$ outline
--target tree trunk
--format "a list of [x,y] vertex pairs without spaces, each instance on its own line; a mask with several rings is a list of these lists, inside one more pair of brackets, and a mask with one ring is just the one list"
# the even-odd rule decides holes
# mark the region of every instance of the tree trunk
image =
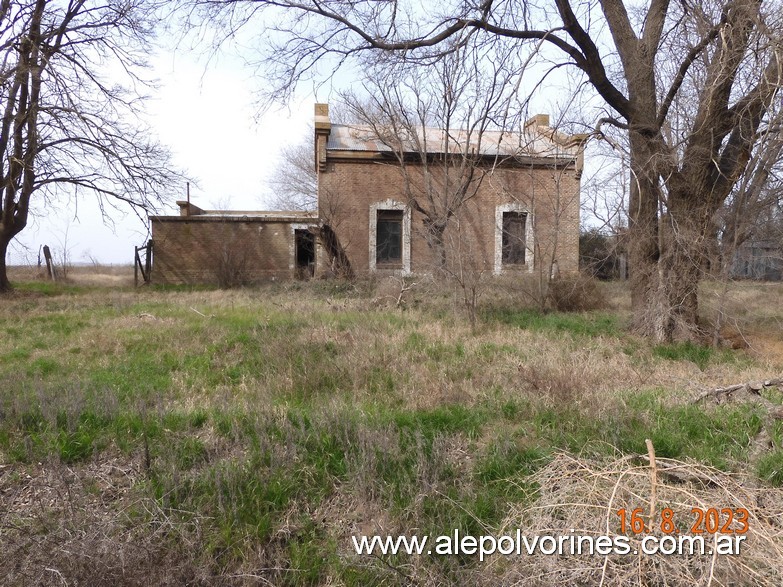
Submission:
[[[703,252],[697,242],[681,242],[682,235],[678,235],[676,243],[667,243],[659,261],[657,294],[651,307],[647,308],[651,320],[652,336],[656,342],[663,343],[678,341],[698,341],[701,337],[702,333],[699,327],[698,312],[698,287],[702,270]],[[668,236],[671,226],[666,226],[663,230]]]
[[0,233],[0,293],[5,293],[11,290],[12,288],[11,284],[7,276],[7,270],[6,257],[9,243],[12,237],[8,238],[3,234]]
[[424,220],[427,233],[425,236],[429,247],[434,251],[435,268],[439,270],[444,270],[447,266],[447,255],[444,236],[445,230],[447,225],[446,222],[437,222]]
[[[631,272],[633,321],[634,329],[638,334],[651,338],[658,343],[668,343],[676,341],[697,341],[701,336],[698,319],[698,285],[700,280],[701,268],[696,260],[701,252],[689,247],[677,245],[667,248],[657,262],[644,264],[639,272],[639,258],[634,261],[632,255]],[[638,291],[645,291],[644,298],[639,298]]]
[[668,208],[664,210],[659,204],[661,200],[661,186],[649,171],[635,167],[641,161],[654,161],[655,154],[649,141],[632,147],[632,167],[635,171],[636,181],[632,182],[629,234],[631,262],[631,289],[635,331],[660,343],[679,341],[697,341],[702,337],[698,317],[698,289],[707,253],[709,223],[713,210],[696,197],[690,184],[680,179],[670,182],[666,200]]
[[659,316],[665,309],[667,296],[661,289],[662,280],[659,271],[660,249],[659,244],[658,205],[660,198],[660,188],[656,174],[649,164],[655,157],[649,137],[631,128],[630,137],[630,165],[631,175],[629,205],[629,226],[628,245],[630,265],[630,284],[633,315],[633,329],[642,336],[651,336],[658,339],[660,331]]

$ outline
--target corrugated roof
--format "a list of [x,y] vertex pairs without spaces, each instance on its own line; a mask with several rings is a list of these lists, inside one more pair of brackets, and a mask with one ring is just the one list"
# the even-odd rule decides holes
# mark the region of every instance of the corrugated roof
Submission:
[[437,154],[448,153],[478,152],[483,155],[507,157],[522,156],[532,157],[573,158],[577,156],[579,151],[579,144],[575,142],[566,146],[565,141],[568,137],[562,136],[562,142],[556,142],[549,137],[555,136],[555,131],[514,133],[499,131],[486,131],[482,134],[460,130],[446,132],[441,129],[425,127],[401,137],[390,131],[387,136],[380,136],[378,130],[366,125],[344,125],[332,124],[326,150],[337,151],[355,151],[389,153],[399,150],[398,146],[401,142],[405,152]]

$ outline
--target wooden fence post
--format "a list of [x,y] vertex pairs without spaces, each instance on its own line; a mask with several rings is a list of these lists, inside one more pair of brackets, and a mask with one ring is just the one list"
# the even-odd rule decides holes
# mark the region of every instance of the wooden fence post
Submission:
[[153,242],[150,238],[146,246],[146,260],[145,258],[146,269],[145,282],[150,284],[151,280],[151,270],[152,256]]
[[[140,271],[144,283],[147,284],[151,282],[151,271],[152,255],[153,241],[151,239],[146,245],[134,247],[134,283],[138,288],[139,281],[138,277]],[[143,264],[140,255],[140,251],[145,251],[145,259]]]
[[56,267],[53,262],[50,250],[48,245],[43,245],[43,252],[46,262],[48,275],[52,281],[57,281]]

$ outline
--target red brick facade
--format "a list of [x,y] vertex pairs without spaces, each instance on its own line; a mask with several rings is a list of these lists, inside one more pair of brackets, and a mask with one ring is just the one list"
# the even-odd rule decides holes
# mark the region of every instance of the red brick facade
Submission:
[[[508,271],[552,270],[554,264],[560,272],[578,271],[579,201],[582,138],[558,136],[558,140],[569,141],[574,155],[566,158],[560,152],[557,158],[544,155],[508,158],[498,165],[496,159],[480,166],[476,173],[482,178],[476,193],[464,202],[449,221],[443,237],[446,261],[451,265],[468,263],[472,269],[495,274]],[[319,214],[322,222],[332,227],[345,251],[355,273],[428,272],[442,264],[439,252],[428,244],[423,214],[410,207],[405,186],[422,182],[422,173],[414,165],[406,164],[405,173],[395,156],[371,150],[356,142],[359,148],[332,149],[335,130],[329,122],[327,105],[316,105],[316,165],[318,170]],[[403,214],[403,259],[390,269],[378,264],[376,257],[378,211],[401,210]],[[504,263],[502,252],[502,234],[504,213],[524,217],[526,246],[523,263]],[[555,133],[543,126],[536,131],[551,137]],[[546,122],[546,116],[532,119],[531,124]]]
[[[475,171],[470,197],[454,207],[439,244],[433,246],[432,231],[425,228],[425,216],[411,205],[411,186],[425,183],[421,165],[401,165],[392,150],[375,140],[357,140],[356,127],[332,126],[326,104],[317,104],[315,123],[315,164],[318,176],[318,213],[205,211],[187,202],[180,202],[180,216],[152,216],[153,257],[152,282],[157,283],[220,283],[233,273],[240,283],[323,275],[335,269],[335,254],[345,255],[354,274],[428,272],[444,268],[454,271],[466,268],[483,273],[536,270],[569,272],[578,271],[579,185],[584,137],[567,137],[547,127],[548,117],[539,115],[530,120],[525,130],[526,147],[515,149],[512,156],[482,158]],[[496,152],[506,149],[509,133],[497,133]],[[445,173],[431,164],[429,179]]]

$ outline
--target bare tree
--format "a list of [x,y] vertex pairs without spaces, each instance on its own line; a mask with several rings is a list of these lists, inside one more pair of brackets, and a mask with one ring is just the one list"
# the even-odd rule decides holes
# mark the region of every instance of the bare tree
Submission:
[[[368,74],[362,97],[352,93],[343,94],[343,99],[353,117],[369,129],[369,137],[378,140],[392,152],[402,176],[405,202],[422,220],[422,236],[433,253],[435,270],[445,271],[448,264],[445,234],[450,224],[467,202],[476,196],[484,180],[495,166],[513,157],[514,152],[503,152],[499,143],[508,144],[499,130],[520,125],[520,108],[512,109],[520,69],[509,66],[513,56],[496,54],[489,60],[474,44],[467,42],[424,70],[393,58],[378,61]],[[487,137],[491,130],[495,131],[491,139]]]
[[45,207],[57,197],[94,193],[99,198],[101,209],[123,202],[138,210],[152,207],[178,176],[171,169],[168,151],[149,139],[150,133],[139,121],[144,89],[150,85],[139,73],[145,65],[161,4],[144,0],[111,1],[107,2],[38,0],[14,1],[0,1],[0,118],[0,189],[2,201],[0,220],[0,292],[9,290],[5,258],[10,241],[26,227],[32,202],[39,200]]
[[751,157],[746,171],[734,187],[717,217],[717,239],[720,267],[726,271],[730,268],[735,251],[750,239],[756,238],[761,239],[775,232],[776,212],[783,201],[783,109],[782,107],[759,141],[759,147]]
[[[748,258],[742,254],[744,244],[771,245],[770,250],[777,258],[750,259],[751,267],[748,273],[755,276],[757,269],[762,276],[776,266],[783,267],[783,261],[780,256],[783,245],[780,214],[783,198],[783,108],[779,108],[759,140],[759,147],[752,156],[745,172],[734,187],[725,204],[715,217],[716,229],[711,271],[721,282],[713,325],[712,342],[715,347],[722,342],[722,330],[730,318],[726,312],[729,290],[734,276]],[[749,252],[755,252],[751,245]]]
[[274,191],[272,205],[275,209],[284,210],[292,210],[309,211],[318,209],[317,194],[317,176],[314,165],[312,137],[312,129],[307,139],[301,142],[286,146],[281,151],[276,169],[269,182],[270,186]]
[[700,3],[653,0],[645,6],[629,6],[621,0],[592,0],[580,3],[564,0],[535,4],[513,0],[441,3],[436,11],[424,11],[402,1],[282,0],[262,2],[229,2],[202,0],[208,19],[225,19],[231,30],[260,16],[268,28],[265,65],[272,85],[270,98],[288,96],[298,81],[330,73],[347,59],[358,59],[363,65],[375,59],[378,52],[395,52],[408,62],[430,63],[460,47],[468,37],[482,44],[505,43],[540,48],[543,61],[577,68],[608,109],[597,121],[597,133],[610,124],[628,133],[631,178],[629,210],[632,303],[636,330],[657,340],[690,339],[698,335],[698,285],[705,256],[705,238],[713,229],[712,218],[745,170],[768,111],[781,86],[781,7],[778,1],[748,0],[712,0]]

